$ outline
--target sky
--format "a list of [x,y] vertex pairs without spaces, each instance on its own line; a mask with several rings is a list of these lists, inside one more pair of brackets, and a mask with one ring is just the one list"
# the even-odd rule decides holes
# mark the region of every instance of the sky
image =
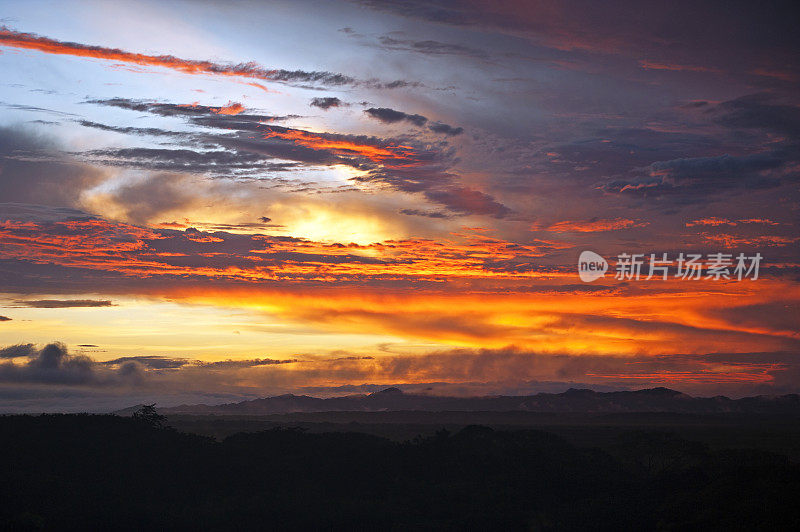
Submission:
[[[286,393],[323,396],[370,392],[392,384],[410,392],[449,395],[524,394],[582,388],[613,390],[665,386],[698,396],[800,393],[800,251],[798,225],[800,158],[800,36],[792,3],[706,2],[337,1],[333,2],[16,2],[2,0],[0,9],[0,411],[102,411],[142,402],[211,404]],[[579,274],[579,258],[585,250],[607,260],[605,275],[586,283]]]

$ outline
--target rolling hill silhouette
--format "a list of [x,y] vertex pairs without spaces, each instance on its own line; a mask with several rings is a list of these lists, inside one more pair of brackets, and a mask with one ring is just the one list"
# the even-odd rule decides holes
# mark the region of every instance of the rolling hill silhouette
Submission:
[[[448,397],[405,393],[398,388],[392,387],[374,393],[325,398],[288,394],[220,405],[184,405],[168,408],[159,408],[159,412],[167,414],[222,415],[261,415],[306,412],[451,411],[478,411],[501,412],[507,411],[605,413],[662,412],[705,414],[729,413],[750,414],[800,415],[800,397],[796,394],[776,396],[759,396],[735,399],[722,396],[708,397],[694,397],[663,387],[633,391],[597,392],[587,389],[570,389],[562,393],[542,393],[525,396]],[[124,415],[134,408],[128,408],[117,412]]]

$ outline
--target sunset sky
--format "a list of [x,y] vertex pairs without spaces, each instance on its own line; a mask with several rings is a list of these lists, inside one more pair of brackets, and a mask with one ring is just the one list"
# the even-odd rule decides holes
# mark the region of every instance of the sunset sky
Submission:
[[[697,395],[746,395],[800,392],[800,34],[792,4],[740,2],[214,2],[0,2],[0,390],[0,411],[106,410],[147,401],[163,404],[227,402],[282,393],[329,395],[372,391],[389,385],[432,394],[525,394],[579,387],[603,390],[665,386]],[[636,254],[666,256],[721,254],[762,255],[758,279],[685,279],[675,276],[617,280],[617,256]],[[589,249],[610,262],[607,276],[587,284],[578,277],[578,255]]]

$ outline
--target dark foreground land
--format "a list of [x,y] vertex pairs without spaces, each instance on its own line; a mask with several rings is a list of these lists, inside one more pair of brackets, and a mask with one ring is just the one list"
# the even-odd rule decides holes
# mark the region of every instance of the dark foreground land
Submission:
[[401,442],[420,436],[432,436],[442,428],[454,433],[470,425],[482,425],[501,431],[533,429],[558,435],[574,446],[584,448],[598,447],[605,449],[615,445],[627,432],[666,432],[683,439],[703,443],[713,450],[736,449],[759,449],[787,456],[792,462],[800,463],[800,416],[737,414],[686,414],[670,412],[608,413],[550,413],[517,411],[499,412],[463,412],[385,411],[381,412],[302,412],[267,415],[168,415],[168,424],[180,431],[209,436],[219,440],[240,432],[254,432],[283,427],[296,427],[313,433],[336,432],[356,432],[374,435]]
[[[167,422],[181,429],[214,435],[219,439],[158,426],[157,421],[94,415],[0,416],[0,528],[11,530],[61,529],[80,530],[293,530],[800,530],[800,467],[777,449],[796,449],[796,424],[718,418],[716,430],[703,428],[711,421],[648,415],[643,418],[561,417],[523,423],[496,413],[485,421],[496,427],[458,424],[477,419],[483,414],[427,419],[395,412],[393,421],[363,414],[306,414],[306,419],[258,419],[174,417]],[[717,432],[740,436],[731,446]],[[227,435],[235,430],[260,430]]]

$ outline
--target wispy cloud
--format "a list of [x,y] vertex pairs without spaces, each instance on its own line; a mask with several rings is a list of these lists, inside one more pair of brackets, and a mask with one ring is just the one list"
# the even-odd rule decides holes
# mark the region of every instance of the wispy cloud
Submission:
[[4,26],[0,30],[0,46],[34,50],[49,54],[66,55],[129,63],[144,66],[166,68],[188,74],[195,75],[199,74],[217,76],[223,76],[283,83],[317,84],[327,86],[350,85],[356,83],[355,79],[344,74],[321,71],[308,71],[265,68],[253,62],[226,64],[203,60],[182,59],[171,55],[150,55],[118,49],[72,42],[65,42],[30,33],[19,32]]
[[22,307],[35,308],[45,308],[49,309],[60,308],[88,308],[107,307],[114,306],[110,300],[99,300],[77,299],[64,300],[48,299],[41,299],[39,300],[18,300],[14,303]]

